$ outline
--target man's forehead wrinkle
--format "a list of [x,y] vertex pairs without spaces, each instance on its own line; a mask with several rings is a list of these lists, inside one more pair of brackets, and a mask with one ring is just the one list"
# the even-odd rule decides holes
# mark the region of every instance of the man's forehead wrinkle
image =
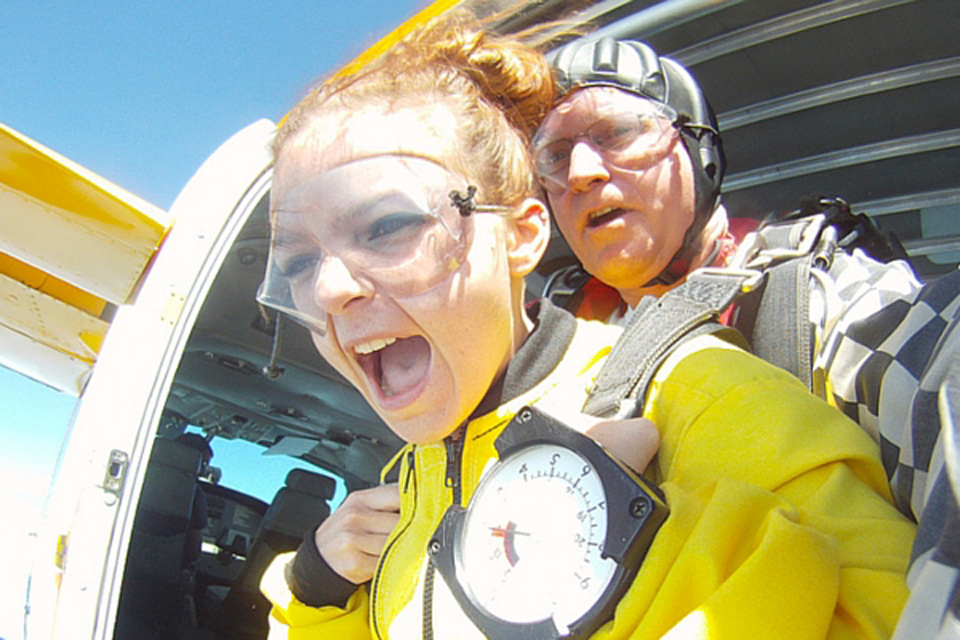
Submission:
[[614,87],[600,86],[588,86],[571,93],[561,102],[553,108],[553,112],[545,121],[535,139],[542,144],[564,139],[571,129],[581,130],[589,127],[606,117],[644,111],[658,105],[655,101]]

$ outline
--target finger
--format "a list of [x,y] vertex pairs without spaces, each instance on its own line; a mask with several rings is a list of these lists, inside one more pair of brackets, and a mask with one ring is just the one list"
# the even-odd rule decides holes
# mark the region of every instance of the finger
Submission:
[[394,483],[377,486],[355,492],[349,495],[354,496],[370,509],[381,511],[399,511],[400,505],[400,494],[398,484]]
[[364,554],[376,557],[380,556],[385,546],[388,539],[388,534],[371,534],[358,535],[353,541],[356,549]]
[[355,584],[361,584],[372,579],[379,561],[379,554],[357,553],[330,558],[323,556],[330,568],[342,577]]
[[378,510],[370,508],[368,504],[361,501],[355,501],[349,504],[345,502],[322,524],[320,528],[340,529],[348,532],[361,533],[371,532],[376,533],[387,533],[393,529],[399,519],[399,510]]
[[373,511],[368,511],[357,518],[356,522],[355,529],[359,534],[370,534],[385,535],[390,533],[395,527],[399,519],[399,512]]
[[365,555],[358,557],[356,566],[353,572],[352,578],[347,578],[356,584],[361,584],[372,580],[379,562],[379,554],[373,555]]
[[653,422],[644,418],[634,418],[623,420],[615,420],[599,422],[587,430],[587,434],[602,445],[607,451],[638,473],[642,473],[656,454],[659,447],[659,433]]
[[319,529],[314,538],[317,549],[320,555],[329,567],[338,574],[355,583],[366,581],[364,575],[367,570],[372,571],[386,543],[387,538],[386,534],[362,534],[348,533],[341,531],[334,535],[321,536]]

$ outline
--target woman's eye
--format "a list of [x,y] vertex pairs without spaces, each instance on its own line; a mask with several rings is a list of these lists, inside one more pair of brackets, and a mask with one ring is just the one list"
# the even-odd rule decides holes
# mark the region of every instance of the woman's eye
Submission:
[[397,213],[384,216],[374,221],[369,228],[365,240],[370,241],[388,239],[407,233],[413,233],[426,224],[430,216],[418,213]]
[[286,260],[278,261],[278,265],[283,276],[288,279],[296,279],[312,272],[315,266],[319,261],[320,258],[318,254],[306,254],[297,256]]

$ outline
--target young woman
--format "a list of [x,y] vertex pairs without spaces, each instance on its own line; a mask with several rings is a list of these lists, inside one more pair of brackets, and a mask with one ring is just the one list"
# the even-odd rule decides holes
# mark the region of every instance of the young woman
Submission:
[[[540,201],[528,148],[534,124],[553,101],[552,83],[523,83],[544,60],[524,47],[483,35],[447,19],[415,33],[357,76],[331,80],[297,105],[278,133],[271,205],[272,248],[261,300],[308,325],[318,351],[360,390],[389,427],[409,443],[384,473],[399,481],[352,494],[305,542],[294,556],[278,557],[262,583],[274,607],[270,621],[278,638],[482,638],[430,556],[430,541],[450,504],[468,505],[481,478],[498,458],[494,441],[521,406],[534,406],[583,431],[586,422],[579,410],[620,329],[578,320],[546,302],[528,312],[524,307],[524,278],[540,260],[549,236],[549,217]],[[659,369],[643,412],[659,430],[659,455],[645,475],[661,487],[670,510],[633,582],[596,638],[659,638],[671,633],[685,637],[746,638],[886,637],[907,595],[903,577],[914,527],[893,508],[875,445],[857,426],[815,398],[793,379],[713,336],[690,341]],[[605,437],[637,426],[614,452],[641,471],[657,448],[657,435],[646,420],[605,423]],[[507,526],[490,534],[507,536]]]

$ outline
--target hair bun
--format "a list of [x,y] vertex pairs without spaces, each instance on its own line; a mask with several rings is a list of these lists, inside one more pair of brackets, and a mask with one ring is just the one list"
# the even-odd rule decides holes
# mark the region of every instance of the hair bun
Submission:
[[504,38],[456,23],[456,15],[448,18],[453,23],[441,26],[434,24],[424,30],[420,35],[424,38],[440,36],[440,40],[420,50],[432,50],[438,58],[472,81],[486,100],[501,110],[512,124],[529,139],[555,100],[555,87],[548,62],[539,52],[515,40]]

